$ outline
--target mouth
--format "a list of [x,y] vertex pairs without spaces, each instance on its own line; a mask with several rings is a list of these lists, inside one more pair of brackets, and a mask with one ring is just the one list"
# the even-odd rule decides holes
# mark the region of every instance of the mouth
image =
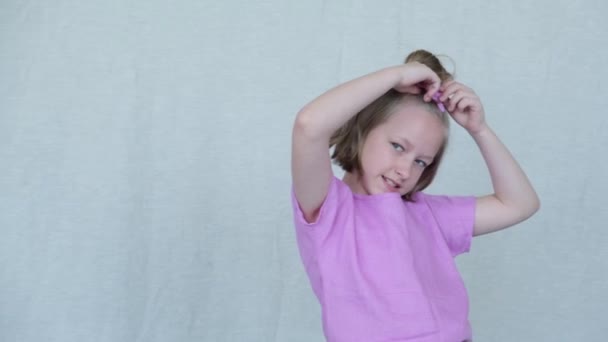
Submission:
[[385,185],[390,192],[399,192],[401,187],[400,185],[391,179],[384,176],[382,176],[382,178],[384,182]]

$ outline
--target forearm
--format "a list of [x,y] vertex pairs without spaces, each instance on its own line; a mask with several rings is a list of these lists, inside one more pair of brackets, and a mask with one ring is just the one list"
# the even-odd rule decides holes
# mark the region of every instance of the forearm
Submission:
[[386,68],[358,78],[342,84],[324,93],[301,109],[296,119],[296,125],[318,138],[325,138],[328,140],[333,133],[356,114],[372,102],[397,85],[400,80],[399,66]]
[[489,127],[486,125],[472,136],[479,148],[488,168],[494,190],[494,195],[504,206],[517,212],[523,219],[528,217],[538,210],[540,203],[537,195],[526,175],[506,147]]

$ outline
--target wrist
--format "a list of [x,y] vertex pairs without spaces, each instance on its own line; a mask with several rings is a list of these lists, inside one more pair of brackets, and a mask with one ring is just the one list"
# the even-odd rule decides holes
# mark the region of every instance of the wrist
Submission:
[[483,123],[483,124],[473,131],[469,131],[469,134],[476,140],[479,138],[493,134],[493,132],[489,126],[485,123]]

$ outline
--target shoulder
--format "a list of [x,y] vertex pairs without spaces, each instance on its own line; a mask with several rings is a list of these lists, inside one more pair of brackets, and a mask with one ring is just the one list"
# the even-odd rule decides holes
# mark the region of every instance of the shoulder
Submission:
[[452,255],[455,256],[469,251],[473,234],[473,228],[475,220],[476,200],[475,196],[459,196],[437,195],[431,195],[423,193],[417,193],[414,199],[419,206],[426,208],[426,218],[430,219],[439,229]]
[[293,187],[291,193],[292,201],[296,222],[305,225],[317,225],[325,221],[331,220],[338,212],[342,208],[353,202],[353,194],[350,188],[341,180],[334,176],[332,177],[327,194],[318,210],[317,215],[311,220],[306,220],[294,192]]

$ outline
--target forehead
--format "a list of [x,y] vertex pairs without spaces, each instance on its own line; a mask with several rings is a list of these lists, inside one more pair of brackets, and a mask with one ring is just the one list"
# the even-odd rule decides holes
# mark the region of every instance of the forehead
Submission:
[[438,128],[443,131],[444,126],[439,116],[432,111],[427,103],[409,102],[409,101],[398,104],[393,110],[391,114],[386,121],[389,127],[401,130],[410,130],[422,127],[433,129]]
[[430,110],[427,104],[423,103],[410,102],[406,102],[398,105],[388,119],[383,124],[385,132],[395,138],[405,138],[414,145],[421,147],[426,147],[436,152],[444,141],[447,136],[447,129],[440,118]]

